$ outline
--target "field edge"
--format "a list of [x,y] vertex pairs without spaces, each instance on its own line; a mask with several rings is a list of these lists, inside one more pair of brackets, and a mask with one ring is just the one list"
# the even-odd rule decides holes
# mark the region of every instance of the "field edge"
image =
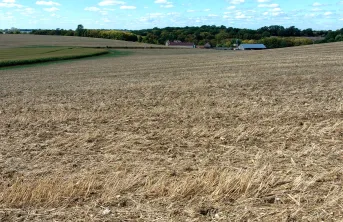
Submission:
[[79,55],[75,55],[67,56],[69,55],[63,56],[56,56],[44,58],[29,59],[19,60],[10,60],[0,61],[0,68],[4,68],[9,67],[26,65],[37,64],[51,62],[67,60],[71,60],[98,56],[105,55],[110,53],[110,51],[106,50],[102,51],[87,54]]

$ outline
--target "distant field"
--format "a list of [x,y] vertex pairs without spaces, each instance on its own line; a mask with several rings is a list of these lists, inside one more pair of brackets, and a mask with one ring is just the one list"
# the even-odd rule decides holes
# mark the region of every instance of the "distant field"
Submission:
[[136,47],[140,48],[149,47],[164,47],[164,46],[131,42],[116,40],[103,39],[93,38],[80,37],[60,36],[53,36],[31,35],[18,35],[0,34],[0,49],[3,48],[19,47],[28,46],[70,46],[93,47]]
[[0,49],[0,67],[18,65],[30,64],[42,62],[71,59],[87,57],[105,54],[109,53],[107,50],[91,48],[64,47],[31,47],[27,48],[18,48]]
[[182,49],[178,50],[154,49],[137,49],[129,56],[79,60],[66,63],[15,69],[0,70],[0,221],[224,221],[279,221],[283,222],[308,221],[343,221],[343,42],[263,51],[225,51]]

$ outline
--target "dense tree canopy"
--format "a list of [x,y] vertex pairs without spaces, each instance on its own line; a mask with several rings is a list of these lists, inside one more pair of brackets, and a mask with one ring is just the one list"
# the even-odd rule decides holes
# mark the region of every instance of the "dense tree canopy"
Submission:
[[199,45],[202,45],[209,41],[213,46],[220,45],[224,45],[228,46],[232,44],[231,39],[250,40],[259,40],[270,37],[306,37],[311,36],[324,37],[327,33],[327,31],[314,31],[310,29],[301,30],[293,26],[286,28],[282,26],[274,25],[272,26],[266,26],[256,30],[248,29],[240,29],[231,27],[219,26],[183,27],[185,28],[173,27],[175,28],[169,27],[161,29],[156,28],[150,29],[133,31],[133,33],[142,37],[141,41],[149,43],[160,44],[164,44],[168,40],[172,40],[189,41]]
[[39,35],[53,35],[74,36],[87,37],[98,38],[113,39],[117,40],[132,41],[138,41],[138,36],[130,32],[123,31],[109,30],[102,30],[86,29],[81,25],[79,25],[75,31],[73,30],[55,29],[57,30],[40,30],[42,29],[32,31],[32,34]]

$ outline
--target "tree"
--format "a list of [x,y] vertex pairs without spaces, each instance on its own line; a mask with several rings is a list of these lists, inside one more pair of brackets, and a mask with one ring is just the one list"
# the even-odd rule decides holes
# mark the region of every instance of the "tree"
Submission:
[[270,32],[266,31],[265,30],[262,34],[262,38],[269,37],[271,36]]
[[215,38],[217,42],[217,44],[224,44],[227,40],[228,38],[229,40],[229,34],[225,31],[224,30],[220,31],[217,35],[216,33]]
[[8,34],[20,34],[20,30],[18,28],[12,27],[9,31],[8,29]]
[[84,32],[84,26],[81,24],[80,23],[77,27],[76,31],[76,35],[78,36],[82,36]]
[[55,35],[61,35],[61,29],[60,28],[56,28],[55,33]]
[[307,28],[309,29],[302,30],[301,34],[303,35],[301,36],[314,36],[314,33],[312,29],[311,28]]
[[292,26],[290,27],[286,29],[285,28],[284,34],[285,32],[284,36],[300,36],[301,32],[299,29],[294,26]]
[[343,41],[343,35],[340,34],[335,37],[335,41]]

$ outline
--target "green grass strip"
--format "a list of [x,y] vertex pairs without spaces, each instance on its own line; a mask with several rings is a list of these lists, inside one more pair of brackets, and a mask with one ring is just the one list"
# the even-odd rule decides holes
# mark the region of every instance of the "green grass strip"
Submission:
[[101,50],[92,48],[70,47],[50,47],[42,48],[36,47],[38,48],[18,48],[4,49],[0,50],[0,68],[3,67],[34,64],[37,63],[43,63],[57,61],[74,59],[78,59],[87,57],[96,56],[107,54],[109,50]]
[[98,52],[89,54],[65,56],[48,57],[44,58],[27,59],[19,60],[10,60],[0,61],[0,67],[5,67],[22,65],[26,65],[31,64],[48,62],[55,61],[68,60],[73,59],[77,59],[95,56],[104,55],[110,53],[107,51],[101,51],[103,52]]

